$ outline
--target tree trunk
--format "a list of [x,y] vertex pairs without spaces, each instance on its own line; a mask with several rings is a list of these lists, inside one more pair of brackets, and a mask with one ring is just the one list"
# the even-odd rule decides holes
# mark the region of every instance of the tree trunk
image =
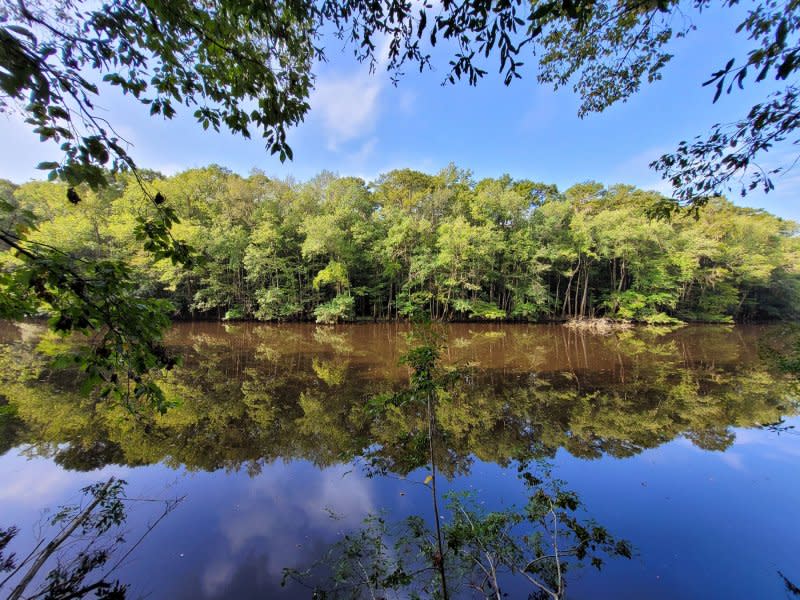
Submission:
[[588,265],[584,265],[584,283],[583,296],[581,306],[581,315],[582,317],[587,314],[588,281],[589,277],[589,272]]
[[52,554],[67,540],[73,532],[87,520],[97,506],[105,497],[105,495],[111,487],[115,480],[112,476],[103,486],[97,494],[94,500],[63,529],[56,537],[52,539],[37,557],[30,569],[28,570],[8,597],[8,600],[19,600],[27,587]]

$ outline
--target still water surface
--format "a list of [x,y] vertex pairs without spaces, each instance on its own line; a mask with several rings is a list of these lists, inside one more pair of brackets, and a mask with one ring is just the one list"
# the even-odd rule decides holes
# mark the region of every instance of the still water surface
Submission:
[[[19,525],[18,551],[26,549],[38,535],[44,509],[75,501],[82,486],[114,475],[128,481],[128,495],[143,498],[186,497],[137,547],[115,575],[129,586],[129,598],[303,598],[310,594],[297,584],[280,587],[283,568],[309,566],[345,533],[357,530],[366,515],[379,513],[396,520],[415,514],[430,520],[430,494],[421,483],[428,473],[409,444],[410,416],[374,421],[364,407],[376,394],[403,389],[410,371],[397,363],[408,347],[406,326],[225,325],[197,323],[176,325],[168,343],[185,361],[162,385],[182,402],[161,418],[136,420],[122,409],[83,399],[61,375],[6,385],[0,397],[6,415],[0,423],[0,526]],[[457,384],[439,408],[441,490],[468,490],[487,510],[523,505],[527,495],[515,468],[520,457],[550,460],[554,474],[579,495],[588,516],[635,546],[633,559],[610,559],[601,571],[587,566],[568,573],[567,598],[792,598],[780,574],[800,582],[800,446],[797,385],[775,374],[763,356],[763,345],[781,341],[782,328],[693,326],[670,332],[639,329],[604,335],[584,334],[560,326],[455,324],[444,328],[443,364],[460,368]],[[0,325],[4,368],[24,372],[42,338],[39,325]],[[131,511],[128,527],[132,533],[154,521],[159,511],[139,502]],[[509,581],[509,596],[526,598],[533,589]]]

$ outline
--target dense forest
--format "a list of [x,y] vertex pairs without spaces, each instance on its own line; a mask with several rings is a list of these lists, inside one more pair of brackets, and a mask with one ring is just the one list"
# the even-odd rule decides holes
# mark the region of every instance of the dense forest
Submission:
[[[313,320],[330,323],[360,319],[401,319],[420,313],[436,320],[501,319],[529,321],[599,317],[654,323],[685,321],[726,322],[796,317],[800,308],[800,239],[797,224],[758,210],[737,207],[723,198],[712,199],[697,215],[677,215],[668,220],[650,218],[663,199],[659,194],[624,185],[607,187],[593,182],[579,183],[562,192],[552,185],[505,177],[475,181],[470,172],[451,165],[434,175],[408,170],[394,170],[371,182],[324,172],[306,183],[269,178],[257,170],[245,178],[218,166],[189,170],[167,178],[151,171],[140,173],[181,221],[173,229],[173,237],[190,243],[200,257],[189,270],[144,250],[136,229],[155,209],[142,197],[140,184],[130,174],[116,175],[111,186],[97,190],[78,188],[79,209],[68,201],[67,186],[56,182],[0,183],[0,197],[20,211],[31,210],[38,224],[30,240],[59,248],[80,259],[125,259],[134,267],[142,296],[167,298],[174,304],[176,317],[277,320]],[[0,270],[17,260],[10,251],[0,255]]]

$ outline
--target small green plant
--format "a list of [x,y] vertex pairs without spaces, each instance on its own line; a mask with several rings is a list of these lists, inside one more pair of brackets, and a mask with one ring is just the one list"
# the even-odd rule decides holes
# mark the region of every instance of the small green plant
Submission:
[[[378,419],[389,412],[414,411],[424,414],[424,427],[408,433],[405,445],[413,461],[426,460],[429,473],[421,483],[431,491],[432,529],[422,516],[416,515],[392,525],[381,515],[369,515],[362,529],[348,535],[332,546],[322,559],[306,570],[284,569],[283,585],[292,580],[313,589],[313,598],[379,598],[393,592],[409,598],[448,598],[466,587],[482,597],[500,599],[504,597],[503,589],[510,578],[523,578],[534,587],[532,598],[559,600],[564,597],[567,571],[588,562],[599,570],[607,557],[631,557],[632,549],[627,541],[616,539],[604,528],[587,517],[577,495],[552,476],[551,466],[539,462],[536,475],[529,471],[526,462],[519,465],[520,478],[528,490],[528,501],[523,508],[498,511],[485,511],[474,494],[445,494],[445,510],[441,511],[437,486],[437,445],[442,439],[437,430],[436,404],[455,381],[452,373],[443,372],[438,365],[441,338],[427,323],[412,330],[411,341],[416,343],[400,360],[411,368],[408,387],[398,393],[376,396],[367,403],[367,413]],[[381,467],[380,462],[368,461],[370,467]]]
[[559,600],[565,597],[567,573],[588,564],[600,570],[609,557],[632,558],[633,550],[629,542],[614,537],[606,529],[589,518],[577,495],[553,477],[549,466],[540,463],[538,476],[524,469],[520,475],[530,495],[524,507],[501,510],[486,510],[475,493],[450,493],[445,495],[447,519],[442,520],[441,533],[446,551],[440,557],[436,530],[431,528],[423,517],[415,515],[395,523],[388,522],[384,515],[369,515],[360,530],[348,534],[330,548],[318,562],[306,569],[284,569],[283,585],[291,580],[311,588],[313,598],[378,598],[392,595],[414,598],[443,598],[470,592],[478,597],[502,599],[514,580],[523,580],[533,588],[530,598]]
[[342,294],[335,297],[331,300],[316,307],[314,314],[317,323],[324,324],[335,324],[339,322],[352,320],[354,312],[354,297]]
[[232,321],[241,320],[245,318],[245,313],[243,309],[238,306],[234,306],[226,311],[223,317],[223,321]]

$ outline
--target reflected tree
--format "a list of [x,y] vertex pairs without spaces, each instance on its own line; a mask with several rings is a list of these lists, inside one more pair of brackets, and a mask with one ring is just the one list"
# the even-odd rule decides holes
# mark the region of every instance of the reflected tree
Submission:
[[[509,590],[527,589],[530,598],[558,600],[565,597],[569,573],[589,564],[600,570],[607,559],[617,557],[631,558],[633,550],[629,542],[615,537],[591,519],[575,493],[566,489],[563,483],[554,478],[545,463],[539,463],[538,476],[522,466],[520,476],[529,494],[528,502],[522,507],[488,512],[474,494],[447,494],[441,521],[441,533],[446,554],[440,556],[436,531],[424,517],[415,515],[394,523],[381,514],[368,515],[361,529],[346,534],[325,552],[321,559],[305,569],[284,569],[283,585],[294,583],[305,586],[313,598],[422,598],[473,597],[501,599],[508,596]],[[448,586],[442,586],[442,570]]]
[[127,586],[112,576],[150,532],[181,502],[182,498],[163,501],[163,512],[128,544],[122,528],[128,517],[127,504],[142,500],[128,497],[125,493],[126,481],[112,477],[106,481],[87,486],[82,491],[86,500],[80,504],[60,506],[47,523],[53,530],[52,538],[41,538],[23,558],[7,549],[19,532],[16,526],[0,529],[0,590],[9,589],[7,600],[29,600],[43,598],[50,600],[68,600],[89,597],[108,600],[123,600],[127,593]]
[[[365,357],[346,347],[358,347],[348,332],[325,332],[337,341],[293,340],[279,328],[246,329],[235,335],[212,335],[200,331],[180,343],[184,366],[161,379],[160,386],[182,402],[165,414],[132,414],[109,399],[79,395],[80,375],[49,370],[43,344],[34,336],[0,345],[0,379],[5,399],[0,409],[0,447],[18,447],[29,456],[49,456],[68,468],[85,470],[108,464],[140,465],[160,462],[193,470],[246,469],[258,473],[258,464],[278,459],[302,458],[322,467],[365,458],[378,473],[406,474],[428,463],[427,413],[423,404],[400,404],[404,373],[373,353]],[[503,338],[480,335],[462,337],[441,353],[441,374],[453,383],[437,388],[435,451],[437,468],[448,476],[468,472],[473,458],[503,465],[523,453],[547,458],[563,447],[578,458],[628,457],[682,436],[709,450],[726,450],[735,439],[735,428],[763,426],[798,413],[797,381],[744,351],[735,335],[705,328],[704,337],[715,349],[713,355],[684,334],[651,335],[639,330],[595,338],[570,331],[548,339],[515,332]],[[376,393],[385,400],[379,413],[371,412],[363,399]],[[506,368],[480,363],[501,349]],[[563,366],[548,366],[546,351],[560,354]],[[602,371],[583,359],[586,355],[603,357]],[[406,341],[390,341],[387,362]],[[447,365],[467,364],[458,371]]]
[[[447,600],[469,590],[483,597],[502,599],[507,577],[518,576],[535,588],[531,597],[558,600],[564,597],[566,571],[586,560],[599,569],[607,556],[631,556],[631,546],[627,541],[615,539],[606,529],[581,516],[579,498],[552,476],[549,467],[542,465],[539,477],[528,471],[524,463],[518,467],[529,494],[528,504],[520,510],[484,511],[473,494],[446,494],[446,511],[441,511],[437,480],[440,455],[447,457],[447,433],[439,430],[437,415],[451,398],[446,391],[461,380],[459,372],[442,370],[439,363],[441,338],[429,326],[413,330],[412,338],[421,340],[401,358],[411,369],[408,387],[392,394],[379,395],[368,402],[368,411],[378,421],[388,414],[411,413],[418,426],[404,434],[403,440],[413,448],[411,461],[406,467],[425,465],[428,474],[422,484],[430,489],[432,513],[428,520],[416,515],[392,526],[381,516],[369,516],[362,530],[346,536],[330,550],[319,564],[305,571],[285,569],[284,582],[290,579],[305,583],[319,568],[330,572],[330,581],[311,585],[312,597],[385,597],[389,591],[401,597],[432,597]],[[370,469],[388,470],[378,451],[367,463]]]

